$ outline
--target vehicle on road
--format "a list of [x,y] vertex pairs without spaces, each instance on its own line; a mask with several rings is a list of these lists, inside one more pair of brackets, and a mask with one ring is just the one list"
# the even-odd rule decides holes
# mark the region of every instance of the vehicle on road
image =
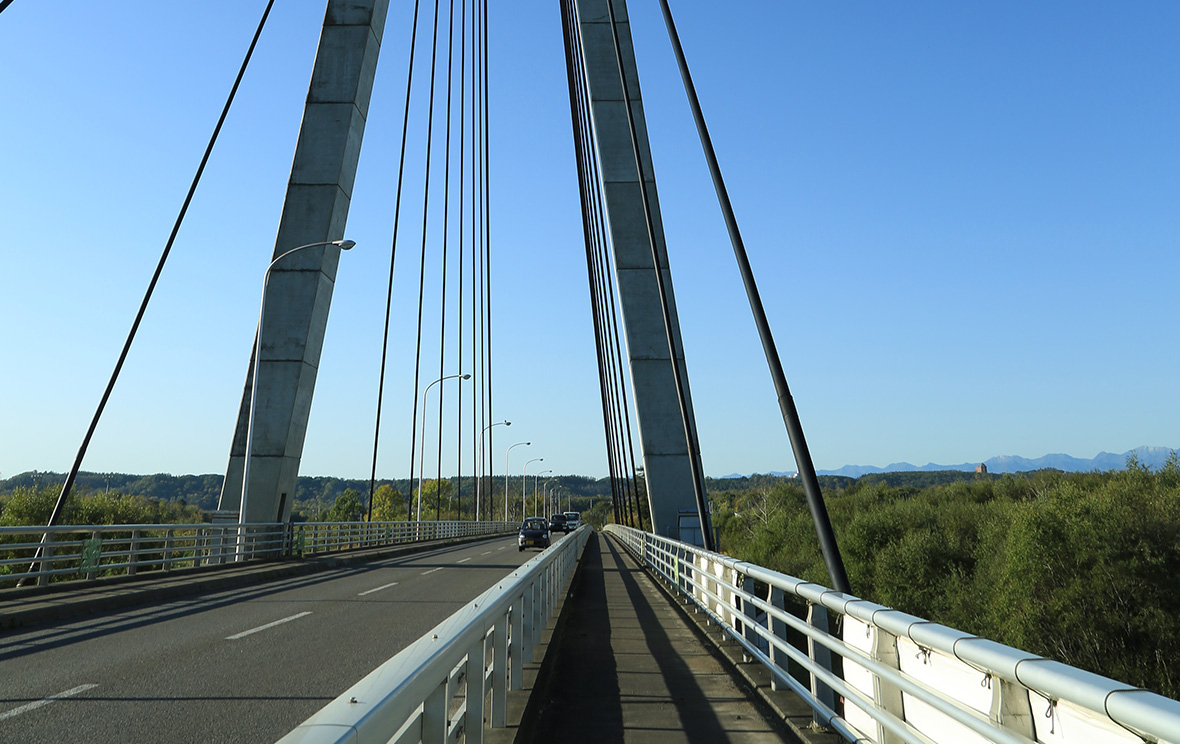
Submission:
[[559,531],[568,534],[571,530],[567,522],[566,516],[561,513],[550,516],[549,527],[550,532],[557,532]]
[[581,526],[580,513],[571,511],[565,513],[567,524],[569,527],[569,531],[573,531],[577,529]]
[[530,517],[523,520],[518,536],[518,550],[523,551],[527,548],[534,548],[544,549],[550,547],[549,526],[544,517]]

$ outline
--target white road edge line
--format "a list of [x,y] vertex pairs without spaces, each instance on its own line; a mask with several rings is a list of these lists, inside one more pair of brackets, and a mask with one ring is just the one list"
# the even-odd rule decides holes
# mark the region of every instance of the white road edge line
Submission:
[[441,570],[445,567],[440,566],[433,569],[431,569],[422,573],[421,575],[427,575]]
[[226,640],[236,640],[252,634],[258,632],[271,628],[290,621],[312,614],[310,611],[304,611],[288,617],[233,635],[227,637]]
[[458,563],[464,563],[471,560],[471,556],[467,558],[461,559],[456,562]]
[[83,684],[69,690],[48,697],[41,700],[32,702],[13,709],[0,714],[0,720],[8,719],[44,706],[59,700],[67,698],[97,687],[97,684]]
[[385,585],[361,592],[357,596],[363,596],[383,590],[397,585],[399,582],[392,582]]

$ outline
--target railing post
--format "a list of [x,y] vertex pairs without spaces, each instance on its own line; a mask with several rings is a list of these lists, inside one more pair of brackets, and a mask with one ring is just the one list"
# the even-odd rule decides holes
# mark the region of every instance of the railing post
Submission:
[[172,549],[174,534],[174,529],[167,529],[165,537],[165,544],[162,559],[162,569],[167,572],[171,570],[172,560]]
[[491,724],[493,728],[502,728],[506,726],[506,700],[509,681],[508,672],[508,629],[509,617],[507,613],[503,613],[497,618],[493,630],[492,641],[493,647],[491,705]]
[[[755,594],[755,581],[748,576],[741,575],[741,588],[743,593],[740,597],[742,613],[742,634],[747,643],[760,648],[762,639],[753,626],[758,625],[755,615],[756,609],[753,603],[747,598]],[[749,663],[753,658],[747,651],[743,650],[743,660]]]
[[422,744],[445,744],[447,737],[447,724],[448,700],[446,694],[450,677],[442,680],[438,686],[429,694],[423,704],[421,740]]
[[[812,697],[831,710],[835,710],[835,698],[833,690],[820,680],[815,674],[810,674]],[[828,612],[825,606],[814,603],[809,603],[807,620],[808,624],[825,634],[830,633]],[[808,637],[808,652],[811,659],[816,665],[827,671],[832,671],[831,652],[827,647],[820,644]],[[813,721],[818,725],[823,725],[825,721],[817,711],[813,715]],[[878,736],[878,744],[891,744],[890,740],[883,739]]]
[[536,611],[535,606],[537,602],[537,583],[534,578],[524,589],[524,598],[522,611],[523,617],[522,653],[521,658],[522,664],[531,662],[533,658],[534,632]]
[[530,603],[529,594],[530,590],[526,587],[511,609],[511,637],[510,646],[511,654],[510,681],[509,690],[521,690],[523,686],[523,667],[527,634],[524,627],[530,612]]
[[137,529],[132,531],[132,536],[130,544],[130,552],[128,570],[128,576],[136,575],[138,564],[140,559],[139,550],[141,542],[141,531]]
[[[773,642],[770,645],[770,658],[773,665],[785,675],[790,675],[790,663],[788,655]],[[787,640],[787,624],[772,613],[768,613],[768,624],[773,637],[785,644]],[[785,595],[783,589],[772,585],[769,591],[768,602],[773,608],[781,612],[786,612]],[[774,691],[789,689],[785,684],[781,683],[776,675],[772,675],[771,688]]]
[[466,744],[482,744],[484,732],[484,705],[486,692],[485,687],[485,665],[487,636],[483,635],[469,650],[466,667],[466,687],[464,740]]
[[83,564],[86,569],[86,580],[93,580],[97,579],[99,567],[101,563],[101,533],[97,530],[92,532],[91,538],[83,549]]
[[205,528],[199,527],[194,531],[193,542],[193,562],[192,567],[197,569],[201,564],[201,559],[202,552],[207,548],[207,541],[205,535]]
[[992,689],[992,697],[990,713],[990,719],[1004,729],[1030,739],[1035,739],[1035,729],[1032,708],[1028,690],[1021,685],[1007,681],[993,675],[989,679]]
[[47,586],[50,582],[50,575],[46,572],[52,569],[52,560],[54,539],[52,532],[47,532],[43,541],[42,557],[39,563],[37,582],[37,586]]

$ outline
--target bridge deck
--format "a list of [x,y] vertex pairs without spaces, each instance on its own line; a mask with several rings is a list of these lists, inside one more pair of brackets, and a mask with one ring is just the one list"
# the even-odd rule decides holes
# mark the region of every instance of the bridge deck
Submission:
[[493,732],[492,744],[508,741],[633,742],[800,742],[769,708],[752,701],[748,686],[735,678],[724,658],[624,550],[600,532],[586,547],[580,574],[575,580],[543,663],[526,674],[526,692],[535,691],[522,715],[520,727]]

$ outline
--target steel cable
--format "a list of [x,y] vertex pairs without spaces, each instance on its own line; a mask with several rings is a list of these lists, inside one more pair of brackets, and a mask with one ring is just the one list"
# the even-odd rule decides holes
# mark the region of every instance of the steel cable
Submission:
[[[425,448],[425,442],[417,443],[418,392],[420,381],[426,257],[428,230],[429,198],[429,187],[432,149],[433,119],[438,39],[438,19],[439,1],[436,0],[434,11],[430,79],[428,102],[427,134],[423,194],[423,210],[421,244],[418,310],[414,381],[412,392],[413,396],[413,412],[411,429],[410,470],[410,482],[413,482],[414,458],[418,446]],[[420,486],[418,496],[418,513],[420,517],[423,494]],[[421,413],[425,418],[425,409]]]
[[[54,526],[60,518],[65,502],[74,483],[95,430],[115,385],[179,231],[248,66],[275,0],[269,0],[263,13],[202,157],[166,243],[109,380],[64,483],[48,522],[47,526]],[[9,0],[0,6],[0,12],[12,1]],[[35,560],[39,558],[43,550],[39,546]]]
[[778,398],[780,409],[788,434],[827,568],[834,588],[845,593],[852,592],[826,508],[795,404],[791,395],[755,280],[710,137],[667,0],[660,0],[661,10],[697,127],[702,147],[714,184],[719,203],[729,232],[733,249]]
[[401,139],[393,223],[390,265],[388,283],[377,400],[372,463],[369,494],[368,518],[371,522],[378,453],[383,393],[386,371],[394,278],[394,271],[401,212],[401,201],[403,189],[411,96],[413,85],[414,60],[416,49],[419,12],[419,1],[415,0],[409,56]]
[[[454,0],[450,0],[449,9],[447,78],[444,153],[443,222],[441,257],[440,328],[439,351],[439,379],[445,376],[446,343],[446,310],[448,255],[450,227],[449,213],[450,193],[450,174],[452,118],[452,92],[454,45]],[[441,475],[443,436],[443,423],[445,392],[445,386],[439,385],[437,455],[437,466],[435,487],[436,493],[436,506],[435,521],[441,520],[441,500],[442,486]]]

